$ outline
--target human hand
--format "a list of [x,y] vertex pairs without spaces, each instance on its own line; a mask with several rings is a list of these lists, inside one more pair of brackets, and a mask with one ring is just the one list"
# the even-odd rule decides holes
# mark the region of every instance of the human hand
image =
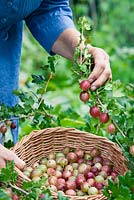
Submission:
[[[88,79],[91,84],[91,90],[93,91],[95,90],[104,84],[108,79],[111,80],[112,78],[112,74],[110,66],[109,57],[107,53],[104,50],[100,48],[91,46],[92,45],[87,45],[86,47],[89,49],[89,53],[93,56],[95,65],[93,70],[89,76]],[[80,34],[77,30],[73,29],[68,29],[64,31],[56,41],[53,46],[52,49],[53,52],[72,60],[73,60],[74,56],[75,48],[78,46],[80,38]],[[84,48],[85,46],[83,43],[81,44],[81,48]]]
[[8,161],[12,161],[13,160],[17,168],[18,167],[19,169],[23,169],[25,165],[25,162],[23,161],[19,158],[18,157],[15,153],[7,149],[2,145],[0,143],[0,168],[2,168],[6,166],[5,162]]
[[107,80],[111,80],[112,78],[112,74],[110,66],[109,57],[108,55],[103,49],[91,46],[92,45],[88,45],[89,52],[93,57],[94,58],[94,62],[95,66],[94,66],[93,70],[89,76],[88,79],[91,84],[91,90],[93,91],[95,90],[104,84]]

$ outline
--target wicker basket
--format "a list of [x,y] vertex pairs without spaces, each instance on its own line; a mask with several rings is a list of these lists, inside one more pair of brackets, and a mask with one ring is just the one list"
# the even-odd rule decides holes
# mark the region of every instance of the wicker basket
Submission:
[[[56,128],[48,128],[43,130],[30,132],[32,133],[27,136],[26,136],[19,142],[14,146],[12,150],[22,159],[26,162],[27,166],[30,166],[41,158],[48,155],[51,152],[58,152],[63,150],[66,146],[70,147],[79,148],[78,147],[83,150],[90,151],[93,147],[97,147],[101,152],[102,157],[105,159],[110,160],[113,164],[114,170],[119,174],[124,174],[127,170],[125,159],[119,147],[114,143],[103,137],[96,136],[96,135],[81,131],[78,130],[73,128],[64,128],[58,127]],[[93,195],[82,197],[78,197],[78,196],[69,198],[72,200],[102,200],[107,199],[102,195],[104,194],[100,194],[98,195]],[[22,179],[26,178],[23,173],[19,173],[19,177],[18,184],[22,184]],[[57,199],[57,195],[54,193],[52,193],[54,199]]]

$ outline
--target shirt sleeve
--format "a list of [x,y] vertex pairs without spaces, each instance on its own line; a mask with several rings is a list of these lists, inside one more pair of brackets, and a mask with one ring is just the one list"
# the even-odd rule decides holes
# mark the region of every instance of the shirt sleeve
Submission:
[[31,32],[36,39],[46,50],[49,54],[53,54],[51,51],[52,47],[54,43],[62,32],[68,28],[75,28],[72,18],[72,12],[70,7],[69,6],[69,1],[67,0],[57,0],[59,1],[51,0],[47,0],[42,2],[39,8],[35,11],[26,19],[26,23]]

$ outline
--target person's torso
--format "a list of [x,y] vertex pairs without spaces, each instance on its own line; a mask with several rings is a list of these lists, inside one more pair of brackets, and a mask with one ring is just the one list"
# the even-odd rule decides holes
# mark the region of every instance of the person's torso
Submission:
[[43,0],[0,0],[0,30],[5,29],[9,26],[10,26],[16,22],[24,19],[31,13],[39,7],[42,1]]

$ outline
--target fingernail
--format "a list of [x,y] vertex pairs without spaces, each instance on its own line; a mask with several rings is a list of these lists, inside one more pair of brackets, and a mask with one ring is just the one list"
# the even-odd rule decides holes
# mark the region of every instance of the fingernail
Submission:
[[92,86],[91,89],[93,91],[97,89],[96,86]]
[[93,79],[89,79],[89,82],[92,83],[93,81]]

